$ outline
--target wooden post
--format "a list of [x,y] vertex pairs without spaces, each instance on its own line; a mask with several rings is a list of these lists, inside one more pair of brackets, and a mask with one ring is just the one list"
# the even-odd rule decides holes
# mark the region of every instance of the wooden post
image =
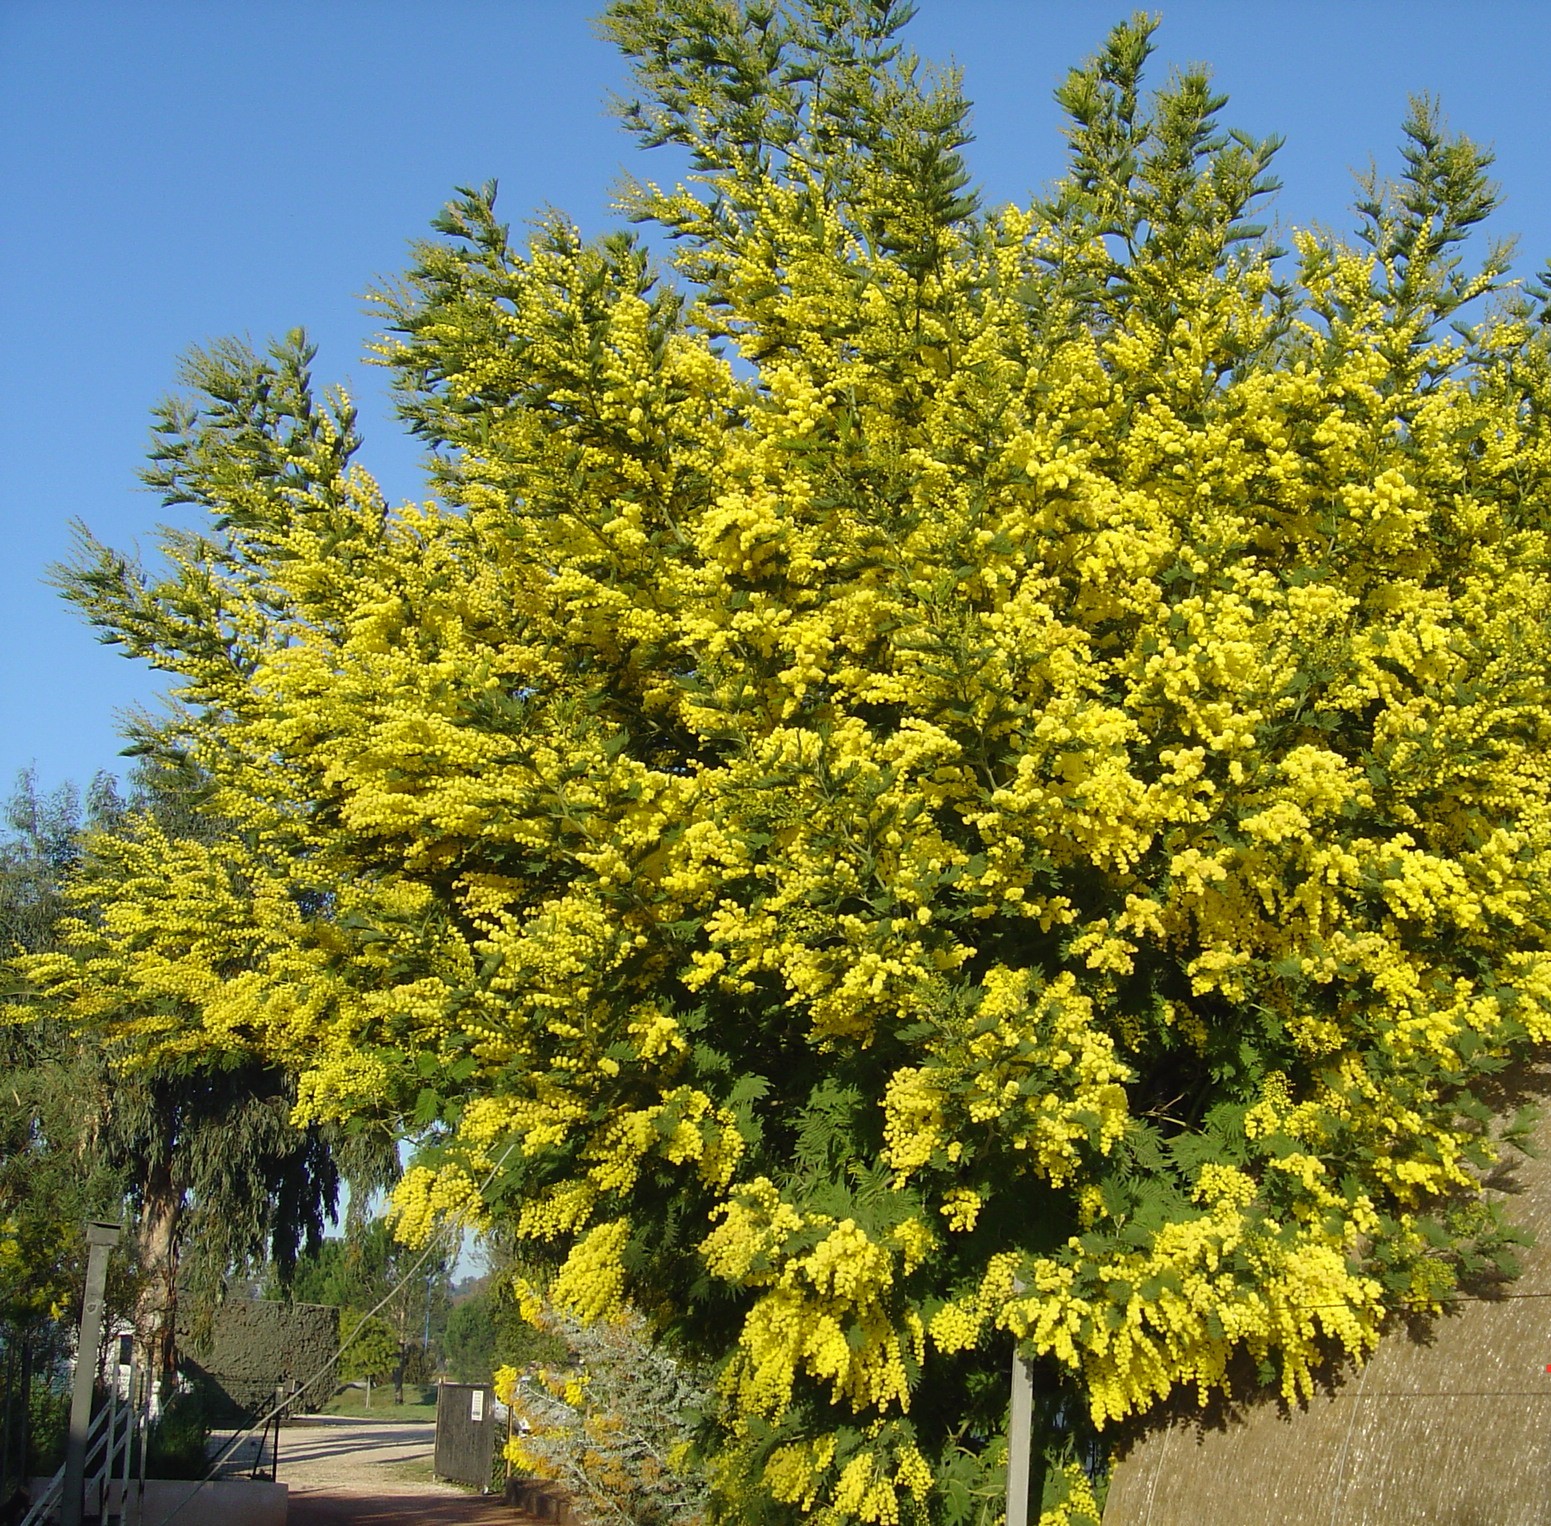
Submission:
[[79,1330],[61,1506],[60,1526],[81,1526],[84,1509],[86,1449],[103,1314],[108,1252],[120,1240],[121,1224],[89,1220],[86,1226],[89,1254],[82,1318]]
[[1029,1526],[1029,1497],[1032,1471],[1033,1365],[1014,1344],[1011,1373],[1011,1396],[1008,1439],[1006,1526]]

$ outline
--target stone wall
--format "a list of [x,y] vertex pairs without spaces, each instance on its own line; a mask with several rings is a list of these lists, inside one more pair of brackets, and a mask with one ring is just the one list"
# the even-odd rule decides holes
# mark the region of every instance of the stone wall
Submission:
[[[1293,1408],[1248,1387],[1201,1410],[1188,1398],[1179,1399],[1135,1433],[1113,1469],[1104,1526],[1371,1526],[1543,1526],[1551,1517],[1551,1112],[1548,1107],[1534,1135],[1539,1157],[1517,1156],[1489,1179],[1483,1190],[1503,1203],[1508,1219],[1536,1235],[1536,1244],[1521,1256],[1523,1276],[1497,1289],[1480,1288],[1440,1319],[1396,1324],[1365,1367],[1334,1366],[1313,1401]],[[1551,1074],[1519,1074],[1505,1103],[1551,1099]]]

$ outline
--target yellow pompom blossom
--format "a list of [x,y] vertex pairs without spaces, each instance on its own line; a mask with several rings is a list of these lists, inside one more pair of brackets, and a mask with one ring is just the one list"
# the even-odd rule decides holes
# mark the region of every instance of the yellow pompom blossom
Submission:
[[[694,155],[687,185],[631,187],[623,208],[675,237],[666,277],[621,233],[591,244],[553,215],[519,248],[484,191],[462,194],[383,308],[404,417],[433,454],[433,499],[390,509],[358,466],[348,400],[311,394],[299,341],[262,359],[230,346],[195,357],[192,401],[165,410],[152,481],[213,514],[211,537],[173,536],[157,578],[88,543],[68,587],[107,634],[175,676],[180,729],[235,834],[207,849],[144,839],[111,912],[38,973],[136,1050],[244,1044],[295,1068],[308,1117],[395,1116],[436,1131],[437,1149],[400,1188],[403,1233],[483,1210],[562,1258],[555,1299],[592,1318],[635,1304],[721,1362],[716,1489],[723,1518],[925,1522],[988,1486],[1004,1395],[979,1380],[1018,1344],[1097,1426],[1186,1384],[1205,1395],[1243,1351],[1293,1400],[1332,1354],[1371,1351],[1392,1310],[1444,1302],[1463,1256],[1499,1251],[1505,1235],[1474,1186],[1497,1143],[1473,1084],[1551,1037],[1550,347],[1543,308],[1506,290],[1498,257],[1471,275],[1456,246],[1492,204],[1485,156],[1417,108],[1406,184],[1366,205],[1362,245],[1308,232],[1281,265],[1247,225],[1274,146],[1220,136],[1205,74],[1187,71],[1147,106],[1135,88],[1151,28],[1130,22],[1062,86],[1074,167],[1048,203],[981,213],[966,193],[959,85],[891,54],[894,25],[859,7],[618,0],[605,23],[636,64],[639,131]],[[1066,1475],[1049,1509],[1091,1515],[1084,1483]]]
[[19,1327],[45,1320],[64,1316],[74,1292],[68,1259],[80,1232],[75,1224],[65,1220],[50,1220],[0,1212],[0,1317]]
[[438,1170],[416,1164],[407,1169],[391,1193],[390,1206],[396,1238],[411,1246],[425,1246],[434,1232],[450,1222],[474,1228],[487,1228],[489,1222],[479,1190],[479,1183],[464,1164],[444,1164]]
[[1051,1478],[1047,1479],[1045,1492],[1048,1503],[1038,1516],[1038,1526],[1100,1526],[1101,1510],[1091,1482],[1081,1467],[1074,1463],[1067,1463]]
[[620,1314],[623,1309],[624,1273],[620,1258],[629,1237],[630,1225],[626,1219],[594,1226],[576,1242],[555,1280],[553,1295],[556,1303],[587,1321]]

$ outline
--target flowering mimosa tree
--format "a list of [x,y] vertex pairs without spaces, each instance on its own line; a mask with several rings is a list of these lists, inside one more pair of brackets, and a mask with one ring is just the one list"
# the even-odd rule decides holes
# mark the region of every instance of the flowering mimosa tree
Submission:
[[[1356,240],[1300,231],[1283,257],[1251,222],[1276,146],[1219,127],[1220,99],[1196,70],[1143,97],[1151,22],[1132,20],[1062,86],[1071,168],[1045,201],[987,212],[969,192],[960,85],[904,51],[893,0],[616,0],[604,22],[636,70],[626,125],[692,162],[683,185],[629,187],[621,210],[672,239],[666,274],[625,231],[588,244],[558,215],[515,243],[486,190],[460,193],[383,307],[403,416],[430,452],[434,499],[390,508],[361,467],[349,401],[311,388],[305,343],[200,351],[160,422],[150,481],[211,515],[207,531],[168,535],[166,571],[147,572],[87,539],[66,587],[104,634],[177,678],[177,743],[193,751],[238,834],[214,845],[141,839],[113,909],[33,973],[135,1048],[248,1046],[299,1071],[302,1117],[402,1116],[440,1141],[399,1188],[400,1232],[421,1237],[447,1212],[497,1217],[556,1254],[552,1299],[586,1319],[634,1307],[721,1368],[711,1470],[726,1521],[970,1521],[995,1491],[1012,1343],[1038,1359],[1048,1453],[1181,1387],[1211,1391],[1239,1354],[1293,1400],[1329,1355],[1370,1351],[1393,1310],[1437,1307],[1508,1238],[1473,1174],[1497,1149],[1489,1078],[1551,1037],[1548,334],[1544,298],[1511,287],[1503,248],[1467,264],[1461,243],[1493,206],[1487,156],[1417,103],[1399,180],[1363,189]],[[1051,1488],[1080,1516],[1087,1484],[1053,1467]]]

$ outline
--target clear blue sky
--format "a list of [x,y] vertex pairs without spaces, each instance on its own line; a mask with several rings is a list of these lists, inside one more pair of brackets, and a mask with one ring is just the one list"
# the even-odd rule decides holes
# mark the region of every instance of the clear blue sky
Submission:
[[[67,522],[79,516],[112,545],[150,547],[163,511],[136,483],[152,403],[171,386],[178,354],[189,344],[234,332],[257,341],[300,324],[319,342],[318,379],[346,381],[362,404],[366,463],[395,499],[418,492],[415,454],[384,408],[380,375],[360,362],[372,326],[359,297],[378,278],[392,275],[455,184],[497,177],[512,221],[552,203],[593,233],[608,225],[608,188],[639,153],[606,115],[605,96],[625,83],[621,62],[588,25],[596,6],[565,0],[138,0],[0,0],[0,313],[8,358],[0,375],[0,788],[33,761],[46,785],[120,767],[114,712],[155,698],[153,676],[101,645],[40,579],[67,548]],[[1438,92],[1455,126],[1495,146],[1506,199],[1497,230],[1522,234],[1520,272],[1533,274],[1551,254],[1551,194],[1544,168],[1545,65],[1551,58],[1551,4],[1421,0],[1165,0],[1155,81],[1171,62],[1209,61],[1233,101],[1226,120],[1255,133],[1284,132],[1282,221],[1346,224],[1353,166],[1392,166],[1408,92]],[[1023,199],[1060,171],[1062,146],[1050,90],[1131,6],[1082,0],[922,0],[912,39],[920,53],[961,63],[976,110],[972,162],[989,200]]]

